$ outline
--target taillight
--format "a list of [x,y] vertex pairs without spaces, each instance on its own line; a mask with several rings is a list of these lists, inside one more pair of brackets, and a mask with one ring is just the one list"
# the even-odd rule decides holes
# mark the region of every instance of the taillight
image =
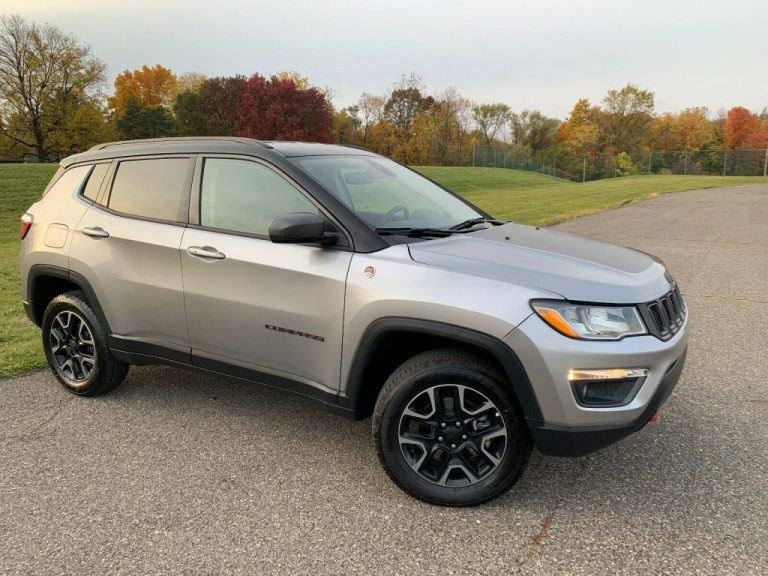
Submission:
[[33,216],[30,214],[24,214],[21,220],[20,239],[25,239],[32,225],[33,220]]

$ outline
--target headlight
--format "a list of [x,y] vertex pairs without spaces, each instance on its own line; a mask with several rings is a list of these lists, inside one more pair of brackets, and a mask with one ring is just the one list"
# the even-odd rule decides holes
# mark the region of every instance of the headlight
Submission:
[[647,332],[637,309],[633,306],[609,306],[582,304],[575,304],[564,301],[532,301],[531,305],[533,309],[546,323],[559,332],[569,337],[577,339],[600,340],[616,340],[629,336],[646,334]]

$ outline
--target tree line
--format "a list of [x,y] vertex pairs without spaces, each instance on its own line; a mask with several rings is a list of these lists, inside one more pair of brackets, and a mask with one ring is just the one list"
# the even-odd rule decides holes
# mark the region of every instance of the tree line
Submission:
[[651,151],[684,151],[768,148],[768,108],[759,113],[738,106],[715,113],[701,106],[676,112],[656,113],[653,92],[630,84],[607,92],[600,103],[578,100],[565,120],[551,117],[538,110],[515,110],[506,103],[474,103],[453,88],[431,93],[417,74],[403,75],[384,94],[363,93],[355,104],[340,109],[333,105],[333,91],[313,85],[298,72],[285,71],[267,77],[260,74],[210,77],[194,72],[179,75],[159,64],[120,73],[107,94],[106,66],[83,42],[51,25],[29,22],[16,15],[0,18],[0,158],[36,157],[43,161],[54,161],[103,141],[171,136],[244,136],[262,139],[300,140],[358,145],[408,164],[471,165],[475,145],[536,157],[544,162],[554,157],[577,158],[619,157],[624,174],[633,172],[633,159]]

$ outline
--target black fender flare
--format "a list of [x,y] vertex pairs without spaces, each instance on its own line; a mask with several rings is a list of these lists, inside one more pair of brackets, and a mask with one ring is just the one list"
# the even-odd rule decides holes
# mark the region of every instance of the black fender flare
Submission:
[[398,317],[385,317],[374,321],[366,329],[357,346],[346,383],[345,392],[339,399],[339,405],[356,413],[360,412],[360,401],[365,384],[363,378],[366,367],[372,357],[378,343],[388,332],[408,332],[439,337],[479,349],[493,357],[503,369],[518,400],[526,420],[542,421],[543,415],[532,386],[523,366],[515,352],[501,340],[487,334],[463,327],[436,321]]
[[48,277],[53,277],[66,280],[76,285],[82,290],[100,322],[104,327],[107,334],[112,334],[110,327],[96,294],[88,280],[80,274],[61,267],[43,264],[35,264],[30,267],[27,277],[26,295],[28,299],[28,314],[33,322],[40,327],[42,318],[36,318],[33,312],[35,306],[31,296],[35,293],[37,283],[41,278]]

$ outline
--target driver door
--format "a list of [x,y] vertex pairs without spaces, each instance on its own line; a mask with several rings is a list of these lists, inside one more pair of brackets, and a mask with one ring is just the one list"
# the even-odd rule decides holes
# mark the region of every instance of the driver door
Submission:
[[345,287],[352,251],[299,244],[273,244],[268,237],[268,227],[273,217],[290,212],[312,212],[321,214],[320,210],[300,189],[271,167],[254,159],[207,157],[204,161],[199,190],[199,225],[187,228],[182,239],[181,256],[184,296],[194,363],[207,368],[240,374],[235,368],[269,374],[309,385],[320,393],[337,393],[339,380]]

